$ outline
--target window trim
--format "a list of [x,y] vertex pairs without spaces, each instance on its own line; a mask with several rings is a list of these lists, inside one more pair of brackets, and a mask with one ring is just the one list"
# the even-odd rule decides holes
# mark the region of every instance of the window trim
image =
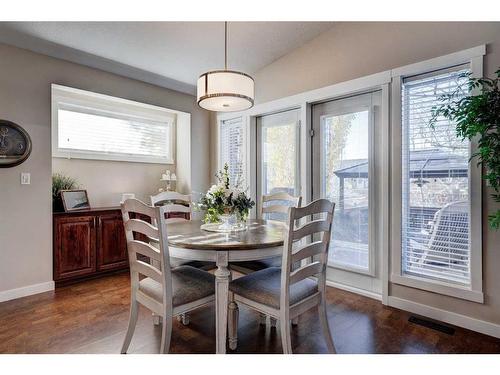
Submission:
[[[391,103],[392,103],[391,118],[391,216],[390,220],[391,224],[391,263],[390,282],[411,287],[480,303],[484,302],[482,283],[482,203],[481,191],[482,187],[481,168],[474,163],[469,163],[469,177],[470,230],[470,243],[471,281],[470,288],[458,285],[411,275],[402,275],[402,248],[401,244],[402,218],[402,164],[401,160],[402,152],[402,118],[401,85],[404,77],[421,74],[464,64],[469,64],[473,77],[481,77],[483,73],[483,57],[487,51],[484,45],[477,47],[428,60],[398,68],[392,70]],[[472,154],[477,148],[477,141],[472,141],[468,146]]]
[[[187,113],[148,104],[74,88],[53,84],[51,86],[51,105],[52,157],[57,158],[112,161],[146,163],[171,165],[175,164],[176,147],[176,130],[177,120],[179,115],[186,115]],[[125,117],[136,117],[152,121],[172,121],[172,125],[169,125],[170,129],[170,142],[168,156],[164,158],[128,154],[110,154],[81,150],[69,150],[58,147],[58,108],[68,106],[83,107],[91,109],[85,113],[99,112],[100,111],[114,113],[118,116]]]

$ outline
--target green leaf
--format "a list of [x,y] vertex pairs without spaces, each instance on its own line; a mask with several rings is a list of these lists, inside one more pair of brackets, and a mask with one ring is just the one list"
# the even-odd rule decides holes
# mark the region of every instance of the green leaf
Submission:
[[[475,158],[478,166],[484,166],[488,172],[482,177],[488,181],[492,188],[498,193],[500,189],[500,134],[498,129],[500,121],[500,67],[495,73],[495,79],[485,77],[477,78],[472,78],[470,72],[459,74],[460,78],[467,78],[466,82],[458,86],[454,92],[440,96],[438,100],[440,104],[432,108],[429,124],[430,128],[435,129],[436,124],[444,118],[456,123],[456,135],[464,140],[477,140],[478,149],[471,156],[469,163]],[[500,229],[500,209],[489,217],[490,227],[496,230]],[[500,203],[500,194],[492,194],[493,199]],[[462,98],[464,93],[468,94]]]

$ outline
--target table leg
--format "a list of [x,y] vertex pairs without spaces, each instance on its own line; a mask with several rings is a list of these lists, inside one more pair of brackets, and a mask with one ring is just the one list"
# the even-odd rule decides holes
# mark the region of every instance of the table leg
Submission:
[[157,326],[160,325],[161,318],[162,317],[156,314],[157,313],[152,313],[153,320],[153,324]]
[[222,251],[217,251],[216,261],[217,269],[215,272],[216,280],[215,284],[216,312],[216,354],[226,354],[227,323],[228,313],[228,290],[231,274],[228,268],[228,252]]
[[[153,324],[156,326],[160,325],[161,320],[161,316],[160,316],[153,312],[152,314],[153,318]],[[159,270],[161,269],[161,263],[153,259],[150,259],[150,264]]]
[[234,295],[231,291],[229,294],[228,319],[228,342],[230,350],[236,350],[237,346],[237,339],[238,323],[239,313],[238,306],[234,300]]

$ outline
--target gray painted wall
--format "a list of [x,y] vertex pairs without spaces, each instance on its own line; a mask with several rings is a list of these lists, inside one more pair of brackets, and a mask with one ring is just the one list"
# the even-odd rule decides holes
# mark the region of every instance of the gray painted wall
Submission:
[[140,163],[112,161],[56,158],[52,158],[52,173],[58,172],[76,178],[82,189],[86,189],[88,194],[91,207],[103,207],[118,206],[121,199],[122,193],[134,193],[137,199],[149,202],[150,196],[158,193],[158,189],[166,185],[160,182],[161,175],[167,169],[175,173],[175,166],[164,164]]
[[[23,126],[29,133],[33,142],[33,151],[28,160],[21,165],[7,169],[0,169],[0,292],[3,291],[51,281],[52,275],[51,156],[51,84],[54,83],[119,97],[187,112],[192,114],[191,150],[192,154],[192,190],[202,191],[208,187],[209,175],[209,114],[198,108],[194,97],[149,84],[6,45],[0,43],[0,118],[10,120]],[[31,185],[20,185],[20,172],[31,172]]]

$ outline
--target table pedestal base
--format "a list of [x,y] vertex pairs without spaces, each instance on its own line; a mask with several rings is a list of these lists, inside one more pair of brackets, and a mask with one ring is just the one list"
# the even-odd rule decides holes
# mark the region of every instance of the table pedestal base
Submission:
[[226,354],[227,323],[228,305],[228,296],[229,284],[231,277],[231,273],[228,268],[228,252],[222,251],[217,251],[216,261],[217,269],[214,274],[216,278],[215,287],[215,292],[216,302],[215,306],[216,312],[216,354]]

